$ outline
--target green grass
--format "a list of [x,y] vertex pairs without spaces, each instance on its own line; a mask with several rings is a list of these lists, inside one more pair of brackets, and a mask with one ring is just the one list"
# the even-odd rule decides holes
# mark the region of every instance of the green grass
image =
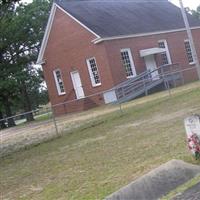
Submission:
[[161,200],[169,200],[178,195],[179,194],[181,194],[197,184],[198,183],[200,182],[200,175],[199,175],[194,178],[185,183],[169,193],[169,194],[162,198]]
[[52,113],[50,112],[48,113],[42,114],[34,116],[34,121],[28,122],[27,122],[25,118],[24,121],[16,123],[18,125],[16,126],[24,127],[28,124],[40,122],[47,121],[52,119]]
[[[66,134],[59,138],[39,145],[30,149],[13,154],[0,160],[1,188],[3,199],[43,200],[68,199],[101,199],[156,167],[172,159],[179,159],[196,164],[200,164],[200,162],[195,160],[188,151],[185,140],[185,132],[183,122],[184,117],[194,113],[200,113],[200,82],[180,88],[172,90],[172,96],[170,97],[164,92],[140,99],[123,105],[123,115],[118,111],[114,111],[85,123],[78,128],[72,130]],[[97,108],[96,111],[101,110],[101,108]]]
[[49,113],[43,114],[36,116],[35,117],[35,121],[38,121],[36,122],[40,121],[44,121],[48,120],[52,118],[52,114],[50,111]]

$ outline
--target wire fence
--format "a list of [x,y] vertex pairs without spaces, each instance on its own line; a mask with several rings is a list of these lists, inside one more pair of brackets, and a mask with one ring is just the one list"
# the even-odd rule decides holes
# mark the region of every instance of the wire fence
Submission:
[[[97,118],[109,113],[116,111],[120,115],[124,112],[123,108],[123,104],[129,100],[150,94],[157,91],[166,90],[170,98],[171,94],[171,89],[183,85],[192,80],[191,74],[195,74],[195,67],[181,69],[179,68],[170,71],[160,72],[153,76],[152,75],[154,71],[148,72],[139,78],[133,81],[129,81],[125,84],[120,84],[110,90],[100,92],[95,94],[89,95],[82,99],[75,99],[57,104],[50,106],[52,107],[43,108],[15,115],[16,116],[6,117],[0,120],[0,126],[8,126],[10,121],[14,122],[15,126],[11,128],[0,129],[0,138],[1,142],[0,151],[0,157],[7,155],[12,152],[44,142],[63,135],[72,131],[81,126],[85,126],[94,122]],[[106,94],[114,94],[115,100],[109,102],[105,105]],[[34,117],[34,121],[28,122],[26,120],[30,114]],[[101,106],[101,109],[95,108]]]

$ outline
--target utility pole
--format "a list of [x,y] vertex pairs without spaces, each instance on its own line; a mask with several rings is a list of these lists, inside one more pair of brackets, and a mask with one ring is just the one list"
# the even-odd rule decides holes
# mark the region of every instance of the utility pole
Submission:
[[179,0],[182,14],[185,25],[185,26],[187,33],[188,37],[191,48],[192,53],[194,62],[195,63],[198,74],[199,79],[200,81],[200,65],[199,60],[197,54],[196,48],[195,47],[193,38],[191,30],[189,24],[188,20],[183,4],[182,0]]

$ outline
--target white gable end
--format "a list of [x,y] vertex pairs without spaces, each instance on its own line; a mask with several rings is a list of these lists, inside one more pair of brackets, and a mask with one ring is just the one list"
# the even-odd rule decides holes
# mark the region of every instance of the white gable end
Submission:
[[100,39],[100,36],[98,35],[86,26],[79,21],[74,17],[67,12],[58,5],[55,3],[53,3],[50,14],[47,25],[44,36],[42,42],[40,50],[37,61],[37,63],[35,63],[40,65],[44,63],[45,61],[43,60],[44,52],[46,48],[49,37],[53,22],[55,15],[57,7],[58,8],[66,14],[80,25],[85,28],[85,29],[91,33],[96,36],[96,39]]
[[52,25],[56,10],[56,5],[57,4],[53,3],[50,14],[47,25],[44,36],[42,42],[39,54],[37,59],[37,63],[35,64],[42,64],[44,63],[43,58],[44,52],[47,45],[48,40],[50,32]]

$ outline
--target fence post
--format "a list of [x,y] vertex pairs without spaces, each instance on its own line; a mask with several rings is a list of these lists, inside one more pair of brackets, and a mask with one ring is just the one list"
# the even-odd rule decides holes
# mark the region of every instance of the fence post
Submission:
[[121,87],[122,91],[122,97],[125,97],[124,87]]
[[145,93],[145,96],[149,95],[148,94],[147,88],[146,85],[145,75],[143,78],[143,85]]
[[52,117],[55,129],[57,137],[58,135],[59,137],[59,133],[56,120],[54,110],[52,106],[51,107],[52,113]]
[[182,72],[180,72],[181,76],[181,80],[183,86],[185,83],[183,70],[181,66],[180,65],[180,70],[178,70]]
[[164,73],[163,68],[161,68],[161,71],[164,83],[165,89],[168,90],[169,94],[170,97],[171,95],[171,91],[168,79],[165,78],[165,74]]
[[120,111],[121,116],[123,113],[122,107],[122,103],[119,103]]
[[172,78],[173,83],[173,87],[176,87],[175,75],[174,71],[176,70],[173,70],[173,67],[171,63],[170,65],[170,71]]
[[168,79],[166,83],[167,83],[167,89],[170,97],[171,95],[171,90],[170,85]]
[[163,65],[161,68],[161,74],[164,84],[165,89],[167,90],[167,84],[165,78],[164,70],[163,69]]

